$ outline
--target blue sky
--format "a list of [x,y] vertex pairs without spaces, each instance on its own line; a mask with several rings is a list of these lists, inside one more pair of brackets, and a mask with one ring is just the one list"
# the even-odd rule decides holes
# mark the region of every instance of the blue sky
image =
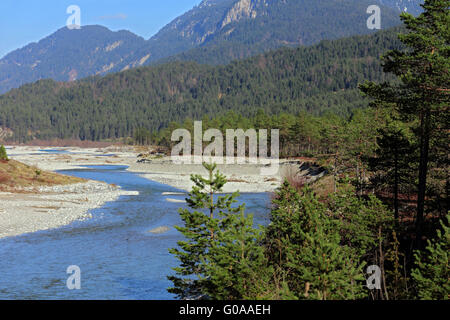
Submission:
[[36,42],[54,32],[65,25],[69,16],[66,12],[69,5],[78,5],[81,10],[81,25],[88,25],[97,24],[105,26],[114,31],[123,29],[128,30],[148,39],[164,26],[178,16],[199,4],[202,0],[0,0],[0,57],[31,42]]

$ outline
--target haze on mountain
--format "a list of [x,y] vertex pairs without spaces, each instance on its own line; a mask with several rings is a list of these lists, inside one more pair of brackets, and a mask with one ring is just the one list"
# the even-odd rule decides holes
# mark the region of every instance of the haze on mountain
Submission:
[[324,39],[336,39],[348,36],[373,32],[366,27],[368,6],[377,2],[383,3],[382,10],[382,28],[386,29],[399,23],[398,14],[405,1],[415,10],[419,0],[286,0],[204,0],[200,4],[176,19],[163,28],[154,36],[146,41],[142,38],[128,31],[113,32],[101,26],[84,26],[79,30],[70,30],[64,27],[53,34],[37,43],[33,43],[12,52],[0,60],[0,93],[40,79],[50,78],[59,81],[71,81],[93,75],[103,75],[145,65],[175,60],[187,60],[210,64],[223,64],[235,59],[242,59],[268,50],[286,46],[291,47],[314,44]]

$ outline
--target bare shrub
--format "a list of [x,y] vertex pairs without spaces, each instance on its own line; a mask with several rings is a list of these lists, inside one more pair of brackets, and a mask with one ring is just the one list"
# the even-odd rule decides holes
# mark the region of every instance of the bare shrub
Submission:
[[301,175],[298,167],[294,165],[287,165],[282,167],[281,171],[281,175],[283,180],[287,180],[292,187],[299,191],[306,185],[306,177]]

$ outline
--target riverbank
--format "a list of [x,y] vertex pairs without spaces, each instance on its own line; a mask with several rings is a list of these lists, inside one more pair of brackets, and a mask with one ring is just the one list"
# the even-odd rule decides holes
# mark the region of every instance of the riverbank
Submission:
[[[24,163],[38,167],[43,170],[69,170],[79,168],[83,166],[102,165],[122,165],[128,167],[127,171],[138,173],[144,178],[168,185],[186,191],[190,191],[193,185],[190,179],[191,174],[199,174],[203,175],[207,173],[201,164],[174,164],[169,157],[157,157],[143,158],[139,156],[142,151],[130,146],[112,146],[104,148],[85,148],[75,147],[59,148],[27,146],[13,146],[7,150],[11,157]],[[262,165],[246,163],[242,164],[236,164],[218,165],[218,170],[225,175],[228,181],[224,188],[224,192],[230,193],[238,190],[242,193],[274,192],[280,185],[285,177],[293,177],[311,182],[323,176],[323,172],[316,167],[307,166],[303,169],[300,161],[291,161],[281,158],[279,170],[271,176],[265,176],[261,174]],[[47,152],[55,150],[59,153]],[[144,159],[145,161],[137,162]]]
[[[98,148],[81,148],[77,147],[57,148],[47,148],[31,146],[13,146],[7,150],[12,158],[30,165],[35,166],[43,170],[73,170],[81,166],[102,165],[123,165],[128,167],[127,171],[138,173],[144,178],[168,185],[186,191],[190,191],[193,185],[190,179],[190,174],[206,174],[205,170],[201,164],[176,164],[171,161],[170,157],[154,158],[148,163],[138,163],[140,152],[130,146]],[[253,164],[235,164],[231,165],[217,165],[220,172],[225,175],[228,181],[223,192],[233,192],[238,190],[244,193],[273,192],[280,185],[285,170],[281,167],[278,173],[272,176],[261,176],[261,166]],[[61,153],[53,153],[44,151],[55,150]]]
[[[15,237],[0,238],[0,257],[9,257],[0,261],[0,272],[3,276],[0,286],[0,299],[43,299],[70,300],[74,299],[127,300],[168,300],[176,298],[166,290],[172,283],[166,278],[174,273],[172,269],[177,266],[177,259],[168,250],[176,247],[178,242],[183,240],[183,236],[174,226],[181,226],[183,222],[177,210],[186,204],[168,201],[168,199],[182,200],[187,197],[183,192],[162,184],[147,180],[121,166],[104,166],[62,172],[85,179],[93,179],[120,186],[124,190],[138,191],[139,195],[122,197],[91,211],[93,218],[83,222],[76,222],[64,227]],[[246,212],[253,215],[255,225],[267,225],[269,221],[270,194],[259,193],[257,194],[243,194],[237,199],[239,204],[246,203]],[[66,270],[69,265],[78,265],[82,270],[82,290],[67,290],[66,283],[67,277]]]
[[[101,207],[106,203],[117,200],[121,195],[135,195],[136,193],[122,190],[116,186],[109,185],[103,182],[88,180],[57,174],[51,171],[74,169],[80,168],[80,165],[93,165],[116,164],[117,156],[106,150],[73,148],[56,148],[58,149],[23,146],[6,147],[10,161],[2,163],[0,172],[2,179],[0,183],[0,238],[19,235],[32,232],[56,228],[67,225],[75,221],[90,218],[89,210]],[[125,153],[122,158],[130,157],[129,163],[135,154]]]
[[[194,185],[190,178],[191,174],[207,175],[206,169],[200,164],[176,164],[171,162],[169,158],[163,158],[159,159],[155,159],[150,163],[134,163],[129,166],[128,171],[139,173],[144,178],[166,184],[185,191],[190,191]],[[227,181],[222,192],[229,193],[237,191],[244,193],[249,193],[272,192],[278,188],[282,179],[282,171],[272,176],[265,176],[261,175],[261,167],[254,164],[234,164],[232,165],[217,165],[217,169],[226,177]]]
[[[107,202],[114,201],[122,195],[130,195],[135,193],[125,192],[117,187],[96,181],[89,181],[82,183],[44,187],[40,186],[25,188],[14,193],[0,192],[0,238],[14,235],[60,227],[77,220],[89,218],[89,210],[103,206]],[[128,171],[135,173],[146,179],[168,185],[187,192],[191,190],[193,184],[190,178],[191,174],[207,175],[206,171],[201,164],[177,164],[171,161],[170,157],[155,157],[139,162],[142,158],[134,147],[128,146],[97,148],[81,148],[77,147],[57,148],[48,148],[29,146],[6,147],[8,155],[11,159],[16,160],[43,171],[71,170],[94,165],[117,165],[126,166]],[[298,161],[280,160],[280,166],[278,172],[271,176],[261,175],[261,170],[264,166],[250,163],[227,165],[218,165],[218,170],[225,175],[228,181],[223,190],[226,194],[237,191],[243,193],[254,193],[273,192],[278,188],[285,177],[294,177],[311,182],[323,176],[324,172],[313,166],[307,165],[300,165]],[[181,201],[170,199],[166,201]]]
[[52,171],[63,170],[70,170],[80,168],[80,166],[103,165],[129,165],[136,162],[137,158],[137,153],[133,147],[123,147],[90,148],[70,147],[60,147],[56,148],[52,147],[22,146],[7,146],[7,152],[9,157],[15,160],[22,162],[31,166],[35,166],[42,170]]
[[122,195],[134,195],[137,193],[121,190],[120,188],[100,182],[92,181],[82,183],[32,188],[33,190],[18,192],[0,192],[0,238],[19,235],[27,233],[56,228],[67,225],[75,221],[91,218],[89,210],[103,206],[107,202],[114,201]]

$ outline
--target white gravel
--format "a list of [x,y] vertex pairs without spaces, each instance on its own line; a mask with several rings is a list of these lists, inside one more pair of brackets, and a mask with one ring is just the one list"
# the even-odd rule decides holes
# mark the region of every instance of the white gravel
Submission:
[[137,195],[139,192],[132,192],[121,190],[120,188],[96,181],[88,181],[90,182],[62,186],[46,187],[40,187],[37,193],[0,193],[0,238],[19,235],[27,233],[56,228],[67,225],[77,220],[81,220],[88,219],[92,217],[89,210],[103,206],[107,202],[114,201],[119,197],[123,195]]

